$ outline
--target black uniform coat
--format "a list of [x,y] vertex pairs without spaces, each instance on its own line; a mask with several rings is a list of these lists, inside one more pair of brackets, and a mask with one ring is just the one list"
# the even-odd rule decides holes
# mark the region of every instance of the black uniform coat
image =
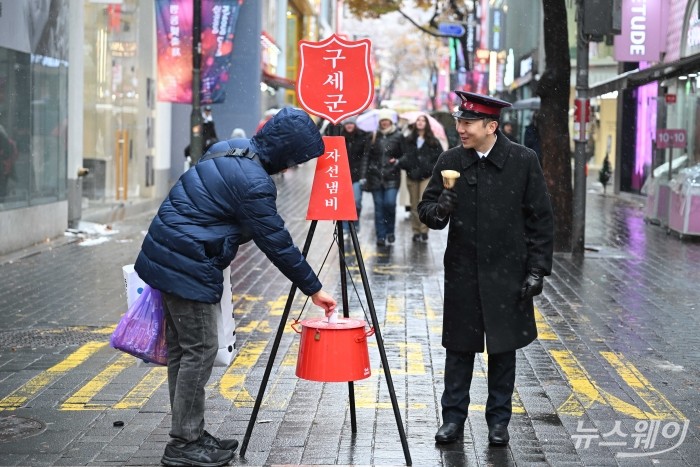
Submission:
[[[484,334],[488,352],[494,354],[518,349],[532,342],[537,336],[532,299],[520,300],[521,287],[529,269],[538,268],[550,275],[553,255],[553,215],[544,177],[536,155],[532,150],[513,143],[497,130],[497,142],[487,157],[480,160],[475,150],[455,147],[441,154],[418,208],[420,220],[433,229],[442,229],[449,223],[448,241],[444,257],[445,287],[442,345],[451,351],[484,352]],[[440,220],[436,212],[438,199],[443,189],[441,170],[452,169],[462,173],[454,188],[458,198],[458,206],[447,219]]]

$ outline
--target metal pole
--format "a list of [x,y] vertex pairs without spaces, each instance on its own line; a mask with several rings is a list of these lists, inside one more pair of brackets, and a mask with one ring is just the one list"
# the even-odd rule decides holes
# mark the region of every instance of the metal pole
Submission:
[[373,326],[374,327],[377,344],[392,405],[396,422],[400,437],[405,458],[406,465],[411,466],[412,462],[406,434],[402,422],[401,415],[386,354],[373,300],[366,271],[354,222],[349,223],[351,237],[360,273]]
[[[338,244],[339,260],[341,284],[343,318],[349,318],[349,303],[347,277],[347,271],[345,257],[343,225],[345,222],[350,223],[350,221],[337,221],[336,224]],[[357,433],[356,402],[355,403],[354,384],[353,380],[348,382],[349,403],[351,422],[351,433]]]
[[[585,250],[585,214],[586,196],[585,153],[586,141],[582,138],[576,138],[574,158],[574,184],[572,210],[573,217],[572,228],[572,253],[574,257],[582,258]],[[589,44],[583,35],[583,0],[578,0],[577,15],[577,59],[576,98],[587,99],[588,95]],[[585,111],[583,109],[580,124],[585,125]]]
[[[274,363],[284,330],[287,325],[287,321],[295,295],[297,287],[293,284],[291,287],[283,313],[278,326],[278,330],[272,345],[269,358],[267,363],[249,422],[239,452],[239,456],[243,458],[246,452],[264,395]],[[308,253],[318,221],[312,220],[302,251],[303,256],[306,257]]]
[[201,0],[193,0],[193,6],[192,48],[193,65],[192,82],[192,101],[191,124],[190,155],[193,166],[199,160],[203,152],[202,128],[203,124],[200,106],[201,76]]

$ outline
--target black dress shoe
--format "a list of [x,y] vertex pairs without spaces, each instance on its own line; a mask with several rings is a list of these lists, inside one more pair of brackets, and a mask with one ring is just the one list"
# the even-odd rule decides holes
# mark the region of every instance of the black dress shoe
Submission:
[[504,446],[508,444],[510,437],[508,432],[507,425],[503,424],[497,424],[489,429],[489,444],[493,446]]
[[464,424],[452,423],[444,423],[439,429],[435,435],[435,439],[437,443],[442,444],[451,443],[458,440],[459,438],[463,436],[464,428]]

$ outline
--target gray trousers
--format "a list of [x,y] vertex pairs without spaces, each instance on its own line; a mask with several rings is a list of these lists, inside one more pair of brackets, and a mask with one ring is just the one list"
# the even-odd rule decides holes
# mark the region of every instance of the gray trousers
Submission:
[[170,294],[163,293],[166,324],[166,336],[168,347],[168,383],[172,417],[170,436],[181,442],[190,442],[198,439],[204,428],[205,386],[212,372],[213,365],[218,349],[217,315],[221,313],[220,303],[210,304],[183,299]]

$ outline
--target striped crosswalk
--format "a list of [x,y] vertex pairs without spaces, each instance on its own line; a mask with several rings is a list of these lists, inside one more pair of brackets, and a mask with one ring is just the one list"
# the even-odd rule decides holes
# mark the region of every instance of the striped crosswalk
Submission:
[[[84,344],[49,368],[35,374],[0,399],[0,410],[10,411],[29,406],[45,392],[55,395],[57,391],[48,391],[73,372],[79,372],[84,379],[55,404],[61,411],[141,409],[159,389],[167,391],[167,368],[140,364],[137,359],[110,348],[106,341],[95,340]],[[622,354],[601,350],[596,360],[608,364],[610,372],[616,374],[626,387],[595,380],[592,375],[600,373],[586,368],[584,360],[572,354],[561,341],[544,316],[537,310],[536,315],[541,342],[546,345],[546,351],[571,390],[570,397],[556,409],[559,414],[580,417],[588,410],[605,406],[624,416],[634,419],[663,420],[685,420],[685,416]],[[269,350],[277,325],[266,320],[249,321],[238,329],[239,335],[254,335],[259,338],[245,340],[233,362],[223,373],[218,372],[208,385],[210,393],[227,400],[237,407],[252,407],[259,379],[249,380],[254,369],[264,366],[268,361],[261,362]],[[396,356],[390,361],[396,366],[390,369],[394,378],[434,378],[439,386],[440,371],[432,373],[431,350],[427,341],[398,342],[387,340],[385,346],[387,353]],[[424,310],[407,310],[399,297],[388,297],[383,325],[387,335],[395,328],[404,326],[408,319],[423,319],[431,329],[440,327],[439,314],[435,312],[436,304],[426,301]],[[389,401],[381,401],[383,369],[379,367],[376,341],[370,338],[369,345],[375,366],[370,377],[355,384],[357,407],[361,409],[392,409]],[[286,347],[281,351],[276,376],[280,381],[288,378],[294,371],[299,341],[286,339]],[[284,408],[291,398],[289,383],[278,385],[273,376],[263,403],[274,409]],[[527,413],[516,390],[513,407],[514,414]],[[278,314],[280,306],[284,306],[283,296],[266,304]],[[409,408],[421,410],[432,403],[412,400]],[[107,364],[85,366],[93,359]],[[476,371],[475,378],[486,378],[485,372]],[[472,405],[470,411],[484,410],[483,406]],[[482,355],[481,364],[485,368],[488,355]],[[637,395],[632,401],[627,397],[629,393]],[[31,375],[31,369],[17,374]],[[109,390],[115,384],[119,389]],[[88,369],[96,374],[87,375]],[[108,335],[109,326],[103,334]]]

